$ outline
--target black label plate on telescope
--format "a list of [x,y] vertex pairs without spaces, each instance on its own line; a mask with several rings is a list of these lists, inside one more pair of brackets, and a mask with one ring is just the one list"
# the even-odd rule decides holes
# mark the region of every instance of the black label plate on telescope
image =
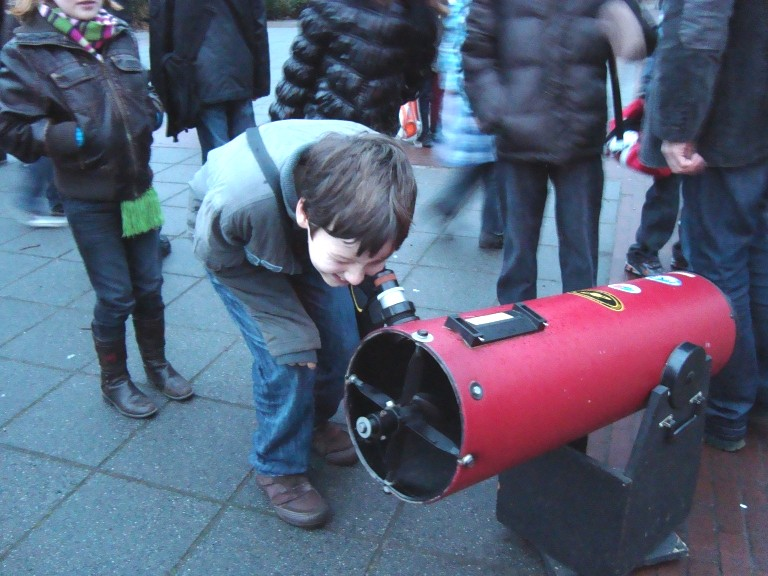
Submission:
[[461,318],[457,315],[448,316],[444,325],[461,336],[467,345],[473,347],[526,334],[543,330],[547,324],[545,319],[524,304],[516,304],[508,310],[466,319]]

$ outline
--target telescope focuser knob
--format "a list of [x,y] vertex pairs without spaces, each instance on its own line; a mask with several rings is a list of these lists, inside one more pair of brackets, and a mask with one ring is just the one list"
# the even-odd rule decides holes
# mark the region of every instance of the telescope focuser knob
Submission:
[[399,426],[398,416],[393,409],[386,409],[366,416],[361,416],[356,420],[355,427],[357,433],[360,438],[364,440],[370,440],[385,437],[395,432]]

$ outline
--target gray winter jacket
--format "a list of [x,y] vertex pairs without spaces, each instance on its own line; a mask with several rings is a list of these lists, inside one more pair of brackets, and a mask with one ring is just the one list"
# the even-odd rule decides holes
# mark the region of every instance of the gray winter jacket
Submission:
[[249,146],[245,132],[226,144],[210,152],[206,163],[195,175],[190,183],[192,194],[191,211],[195,211],[200,201],[194,228],[193,251],[211,273],[243,302],[257,321],[266,341],[270,354],[281,364],[317,361],[316,350],[320,348],[320,338],[316,327],[305,311],[289,280],[289,276],[302,273],[301,258],[294,248],[298,245],[306,251],[306,231],[295,226],[296,237],[286,238],[281,211],[287,211],[293,221],[300,192],[296,190],[293,173],[302,151],[328,133],[355,134],[370,130],[362,125],[346,121],[326,120],[286,120],[266,124],[258,128],[268,152],[279,170],[284,206],[279,206]]
[[659,166],[663,161],[658,154],[658,146],[663,139],[672,142],[695,142],[698,151],[709,165],[715,167],[733,167],[746,166],[768,160],[768,2],[764,0],[665,0],[655,64],[646,102],[646,132],[653,137],[644,141],[642,156],[644,163]]

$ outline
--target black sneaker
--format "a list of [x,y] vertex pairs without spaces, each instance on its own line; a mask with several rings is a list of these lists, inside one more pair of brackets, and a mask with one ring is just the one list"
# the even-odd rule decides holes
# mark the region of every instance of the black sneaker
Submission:
[[673,245],[672,250],[672,255],[670,263],[671,270],[681,271],[685,271],[689,269],[689,264],[687,260],[683,255],[682,250],[679,241]]
[[663,274],[664,271],[657,255],[651,256],[630,252],[628,252],[624,270],[634,275],[643,277]]
[[709,446],[727,452],[737,452],[746,446],[746,442],[744,438],[736,439],[725,439],[708,432],[706,432],[704,436],[704,443]]
[[480,249],[499,250],[503,248],[503,234],[491,233],[481,231],[478,242]]

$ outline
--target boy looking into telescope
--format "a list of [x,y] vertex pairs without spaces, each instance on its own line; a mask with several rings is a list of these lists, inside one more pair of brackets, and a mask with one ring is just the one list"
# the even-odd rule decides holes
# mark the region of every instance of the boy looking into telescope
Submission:
[[386,259],[402,244],[409,231],[415,206],[416,184],[407,156],[394,140],[353,122],[332,120],[285,120],[252,129],[210,153],[208,160],[190,183],[195,198],[202,201],[196,217],[193,248],[253,356],[253,392],[258,423],[250,456],[258,482],[282,521],[304,528],[316,528],[328,520],[330,509],[306,476],[312,449],[330,464],[351,465],[358,461],[347,430],[329,421],[342,401],[345,369],[359,341],[354,308],[348,287],[383,269]]

